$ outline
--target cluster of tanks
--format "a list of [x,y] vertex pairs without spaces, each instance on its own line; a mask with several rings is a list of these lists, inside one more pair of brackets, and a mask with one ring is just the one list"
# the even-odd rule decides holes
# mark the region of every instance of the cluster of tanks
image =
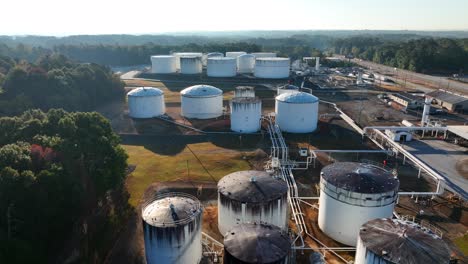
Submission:
[[277,57],[275,53],[263,52],[247,54],[246,52],[226,52],[226,56],[222,53],[216,52],[205,54],[197,52],[177,52],[170,55],[157,55],[151,56],[151,63],[152,65],[151,72],[157,74],[169,74],[178,72],[181,74],[201,74],[205,66],[207,77],[233,77],[238,74],[254,74],[255,77],[262,78],[275,79],[288,78],[290,71],[290,59]]
[[[318,121],[318,111],[319,99],[310,93],[300,92],[298,87],[290,85],[278,88],[278,94],[275,99],[275,108],[276,122],[283,132],[298,133],[308,133],[316,130]],[[180,92],[181,100],[181,115],[186,118],[201,119],[207,119],[216,118],[223,115],[223,90],[209,85],[195,85],[184,89]],[[262,107],[262,101],[255,94],[254,87],[241,86],[236,87],[235,96],[230,102],[231,131],[242,133],[253,133],[257,132],[261,129]],[[165,114],[165,108],[164,95],[163,91],[157,88],[149,87],[141,87],[133,90],[128,93],[128,101],[129,115],[134,118],[150,118],[160,116]]]
[[[320,183],[319,216],[319,228],[330,237],[343,244],[356,246],[355,264],[366,264],[381,263],[389,264],[450,263],[450,250],[443,240],[427,229],[413,223],[393,218],[393,209],[398,195],[399,181],[393,174],[382,168],[367,164],[348,162],[338,162],[322,168]],[[264,171],[239,171],[227,175],[218,182],[218,228],[224,239],[224,263],[291,263],[291,238],[288,234],[289,209],[288,200],[288,186],[284,180]],[[144,204],[142,211],[146,256],[148,264],[159,263],[199,263],[202,255],[201,226],[202,209],[198,200],[194,197],[185,194],[173,193],[157,197]]]

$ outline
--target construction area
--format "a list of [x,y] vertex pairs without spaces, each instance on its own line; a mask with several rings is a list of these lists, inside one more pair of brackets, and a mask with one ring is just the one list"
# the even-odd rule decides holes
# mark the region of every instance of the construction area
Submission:
[[[404,250],[374,250],[378,242],[370,230],[386,226],[395,233],[406,232],[427,243],[409,248],[419,262],[393,262],[405,263],[467,263],[468,245],[468,137],[468,109],[462,94],[430,93],[407,87],[384,76],[359,67],[333,69],[321,66],[319,58],[308,57],[290,66],[289,59],[277,58],[271,54],[248,54],[234,52],[225,56],[209,53],[205,63],[201,55],[193,53],[152,56],[152,67],[121,74],[128,93],[127,101],[101,107],[98,111],[110,120],[129,156],[130,173],[126,183],[130,203],[137,210],[107,257],[107,263],[153,263],[164,258],[163,263],[320,263],[375,263],[364,259],[369,256],[390,262],[406,254]],[[279,249],[276,255],[267,250],[259,252],[247,247],[257,245],[258,241]],[[431,259],[422,248],[437,247]],[[255,234],[257,243],[248,239],[246,233]],[[270,64],[276,67],[270,72]],[[440,100],[451,100],[452,104]]]

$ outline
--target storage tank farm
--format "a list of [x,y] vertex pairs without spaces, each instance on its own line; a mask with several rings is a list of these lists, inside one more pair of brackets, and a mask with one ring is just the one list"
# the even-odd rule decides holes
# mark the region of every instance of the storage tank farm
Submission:
[[152,73],[161,74],[167,74],[176,73],[177,70],[176,65],[176,57],[172,55],[153,55],[155,56],[151,56],[151,60],[152,66],[151,71]]
[[202,257],[202,243],[201,239],[202,215],[202,208],[200,203],[197,198],[183,193],[168,193],[163,195],[157,196],[153,199],[145,203],[142,207],[142,217],[146,260],[148,264],[162,264],[183,263],[194,264],[199,263]]
[[165,109],[164,92],[158,88],[150,87],[141,87],[134,89],[127,93],[129,116],[135,118],[150,118],[159,116],[165,114]]
[[202,119],[207,119],[219,117],[223,114],[223,91],[213,86],[207,85],[195,85],[190,87],[186,88],[180,92],[181,96],[181,115],[187,118]]
[[235,89],[235,96],[233,97],[255,97],[255,91],[254,87],[250,86],[237,86]]
[[255,62],[255,55],[249,54],[244,54],[237,57],[237,65],[238,73],[247,73],[249,74],[254,72]]
[[292,93],[283,93],[277,96],[276,95],[275,104],[276,123],[282,131],[292,133],[309,133],[316,130],[318,121],[318,113],[319,99],[311,94],[303,92],[294,92]]
[[293,85],[289,84],[283,86],[281,86],[277,88],[277,95],[282,95],[280,94],[287,93],[298,92],[300,91],[298,86]]
[[279,79],[288,78],[290,73],[290,58],[270,57],[257,57],[255,63],[254,72],[254,76],[258,78],[275,79]]
[[228,57],[213,57],[207,59],[207,76],[210,77],[233,77],[237,75],[237,62],[236,58]]
[[176,52],[172,54],[172,55],[176,57],[176,69],[179,70],[181,69],[180,60],[180,58],[185,56],[186,57],[193,57],[193,56],[202,58],[203,57],[203,53],[197,52]]
[[321,172],[320,183],[320,191],[318,221],[319,228],[330,237],[339,242],[351,246],[355,246],[361,225],[370,220],[381,218],[392,218],[394,206],[398,196],[399,180],[390,172],[380,167],[368,164],[352,162],[337,162],[323,168]]
[[183,56],[181,57],[180,58],[180,73],[183,74],[201,74],[203,69],[202,62],[202,57],[200,56]]
[[253,133],[259,131],[261,126],[262,103],[260,99],[256,97],[234,97],[230,102],[230,108],[231,130],[240,133]]
[[218,227],[221,234],[225,234],[235,226],[242,223],[253,222],[265,222],[275,225],[284,230],[288,229],[288,211],[287,194],[288,190],[287,183],[279,178],[273,177],[268,173],[264,171],[258,171],[251,170],[247,171],[241,171],[232,173],[225,176],[218,182]]
[[401,220],[386,218],[381,219],[375,219],[366,223],[360,228],[356,251],[355,264],[391,264],[395,263],[402,264],[427,264],[429,263],[446,264],[450,263],[450,259],[451,251],[445,242],[430,231],[412,222],[406,222]]
[[284,264],[288,263],[292,242],[285,231],[273,225],[264,223],[246,223],[235,226],[226,233],[224,239],[224,254],[223,263],[226,264],[267,263]]

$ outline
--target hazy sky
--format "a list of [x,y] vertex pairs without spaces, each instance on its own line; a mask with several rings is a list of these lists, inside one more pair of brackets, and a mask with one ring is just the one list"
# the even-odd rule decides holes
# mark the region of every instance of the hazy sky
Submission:
[[51,35],[92,34],[105,34],[124,33],[133,34],[190,31],[258,30],[317,29],[362,29],[421,30],[468,30],[468,0],[319,0],[233,0],[227,1],[217,0],[59,0],[1,0],[0,5],[0,34],[28,34]]

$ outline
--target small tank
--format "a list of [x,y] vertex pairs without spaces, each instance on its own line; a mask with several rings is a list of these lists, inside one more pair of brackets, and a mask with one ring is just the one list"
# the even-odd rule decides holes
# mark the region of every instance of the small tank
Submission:
[[224,237],[224,264],[266,263],[271,264],[284,264],[288,263],[291,246],[291,241],[286,232],[275,226],[270,224],[260,223],[246,223],[236,226],[227,232]]
[[167,193],[167,194],[156,196],[155,198],[148,201],[142,206],[142,214],[145,249],[147,264],[193,263],[194,264],[199,263],[202,257],[201,227],[202,221],[202,208],[198,199],[190,195],[182,193]]

